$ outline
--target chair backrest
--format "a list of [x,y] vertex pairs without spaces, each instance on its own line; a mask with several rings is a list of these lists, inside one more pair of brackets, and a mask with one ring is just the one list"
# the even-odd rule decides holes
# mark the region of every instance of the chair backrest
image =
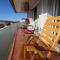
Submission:
[[50,47],[54,47],[57,43],[59,41],[60,35],[60,16],[55,16],[57,17],[48,17],[46,23],[45,23],[43,28],[39,37],[42,42],[47,46]]

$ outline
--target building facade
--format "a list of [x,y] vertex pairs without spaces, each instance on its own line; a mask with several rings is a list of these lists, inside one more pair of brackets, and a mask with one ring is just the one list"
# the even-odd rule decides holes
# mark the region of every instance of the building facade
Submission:
[[[52,16],[56,16],[60,15],[60,11],[59,13],[60,7],[59,8],[60,4],[60,1],[58,0],[32,0],[34,1],[30,0],[29,1],[29,10],[28,17],[33,17],[31,18],[37,19],[35,18],[39,16],[39,15],[47,13],[48,15]],[[34,3],[33,4],[33,2],[34,2]]]

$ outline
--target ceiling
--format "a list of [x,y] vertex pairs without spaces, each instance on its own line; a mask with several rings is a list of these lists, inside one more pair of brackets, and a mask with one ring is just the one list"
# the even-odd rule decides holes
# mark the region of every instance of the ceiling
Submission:
[[[32,6],[34,6],[34,3],[37,3],[38,0],[10,0],[11,3],[15,11],[14,11],[19,13],[19,12],[27,12],[29,10],[29,7],[31,8]],[[36,5],[36,4],[35,5]]]

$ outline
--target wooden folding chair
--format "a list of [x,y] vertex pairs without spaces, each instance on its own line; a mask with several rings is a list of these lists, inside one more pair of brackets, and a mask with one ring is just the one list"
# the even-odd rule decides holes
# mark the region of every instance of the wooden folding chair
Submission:
[[[35,41],[38,45],[43,47],[47,52],[48,50],[47,58],[49,58],[51,54],[51,51],[55,51],[56,53],[56,49],[55,48],[58,43],[58,42],[60,38],[60,27],[59,29],[60,25],[60,21],[59,23],[60,19],[60,16],[55,16],[57,17],[48,17],[46,23],[45,23],[40,35],[41,36],[37,36],[40,38]],[[42,52],[38,50],[38,49],[33,46],[30,46],[26,45],[25,47],[27,51],[33,51],[39,53],[40,56],[43,57],[44,57],[44,53],[43,55]],[[29,48],[30,48],[30,49],[29,50]]]

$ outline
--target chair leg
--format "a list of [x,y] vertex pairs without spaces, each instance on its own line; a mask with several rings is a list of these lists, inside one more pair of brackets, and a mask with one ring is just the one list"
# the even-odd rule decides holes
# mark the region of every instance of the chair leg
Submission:
[[46,59],[47,60],[48,60],[47,56]]
[[26,58],[26,50],[24,45],[24,58]]
[[48,52],[47,58],[49,59],[51,56],[51,52]]
[[31,59],[31,60],[35,60],[35,56],[37,55],[34,54]]

